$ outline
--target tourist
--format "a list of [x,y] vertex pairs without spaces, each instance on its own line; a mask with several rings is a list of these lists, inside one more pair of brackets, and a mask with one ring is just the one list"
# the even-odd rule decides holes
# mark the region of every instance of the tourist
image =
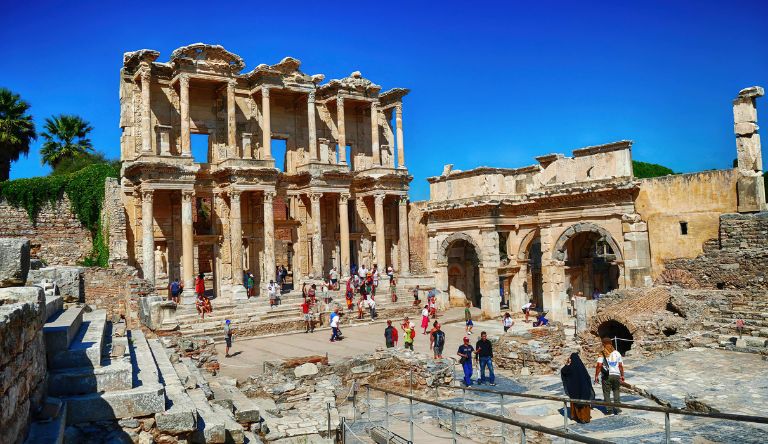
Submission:
[[357,275],[362,279],[366,279],[365,278],[367,274],[367,270],[364,264],[363,264],[359,267]]
[[534,327],[538,327],[547,326],[549,321],[546,317],[547,312],[542,312],[537,315],[537,319],[533,322],[532,326]]
[[394,271],[392,266],[391,265],[387,267],[387,274],[391,281],[392,278],[393,280],[394,275]]
[[232,341],[234,330],[231,325],[231,322],[228,318],[225,322],[224,330],[225,338],[225,357],[230,357],[229,352],[232,346]]
[[196,300],[196,307],[198,312],[200,314],[203,321],[205,313],[212,313],[212,307],[210,302],[207,297],[205,297],[204,293],[198,293]]
[[[624,379],[624,370],[622,357],[620,353],[615,350],[610,338],[605,337],[601,339],[603,349],[597,359],[594,381],[596,384],[600,375],[603,394],[603,398],[605,402],[611,402],[611,392],[613,395],[613,403],[620,403],[620,386]],[[613,414],[619,414],[621,410],[617,407],[613,409]]]
[[358,318],[356,319],[363,319],[364,317],[364,310],[366,303],[366,299],[364,294],[361,294],[357,304],[358,312]]
[[435,359],[443,359],[442,353],[445,343],[445,333],[441,329],[441,325],[435,320],[433,324],[433,329],[430,335],[430,347],[433,351],[433,355]]
[[270,280],[270,281],[267,288],[269,300],[270,302],[270,308],[272,309],[273,307],[277,305],[277,299],[278,287],[276,283],[272,280]]
[[195,279],[195,295],[198,296],[202,295],[203,297],[205,294],[205,283],[204,279],[205,277],[203,273],[200,273]]
[[417,286],[412,290],[412,294],[414,299],[413,305],[417,307],[418,306],[420,306],[419,293],[420,290],[419,285],[415,285]]
[[321,296],[322,300],[325,304],[329,304],[331,299],[329,295],[329,283],[324,281],[322,286],[321,289]]
[[[566,361],[565,365],[561,370],[561,376],[566,396],[572,399],[591,400],[595,398],[595,396],[588,371],[580,358],[579,354],[574,352],[570,356]],[[570,408],[570,417],[580,423],[589,423],[591,419],[591,408],[590,404],[571,403]]]
[[183,285],[180,283],[178,277],[169,285],[170,300],[171,300],[178,304],[179,302],[179,297],[183,289]]
[[482,330],[480,339],[477,342],[475,347],[476,349],[475,353],[479,361],[480,373],[480,378],[477,384],[484,384],[486,380],[485,375],[485,369],[488,368],[489,372],[489,376],[488,381],[490,386],[495,386],[495,377],[492,360],[493,358],[492,344],[487,338],[487,333]]
[[391,300],[393,303],[397,302],[397,293],[396,284],[397,286],[396,280],[394,276],[391,276],[390,280],[389,289],[390,287]]
[[357,274],[357,265],[353,263],[350,267],[350,276],[356,276]]
[[404,334],[404,345],[405,349],[409,349],[413,352],[413,346],[415,335],[415,331],[414,327],[407,317],[406,317],[402,327]]
[[423,309],[421,314],[422,318],[421,322],[421,326],[423,330],[423,334],[426,335],[427,333],[427,328],[429,324],[429,310],[427,305],[425,305]]
[[372,298],[375,296],[376,288],[378,287],[379,283],[379,273],[378,269],[377,264],[373,264],[373,269],[371,273],[371,280],[372,288],[370,293]]
[[392,321],[387,319],[387,326],[385,329],[384,334],[386,346],[387,348],[391,348],[395,347],[395,338],[397,335],[397,331],[392,325]]
[[367,301],[369,310],[370,311],[371,321],[375,320],[377,316],[376,311],[376,304],[374,299],[372,298],[371,298]]
[[471,304],[468,300],[465,304],[464,316],[465,320],[465,332],[468,336],[472,334],[473,324],[471,312],[470,310]]
[[311,328],[313,332],[312,315],[310,311],[310,303],[307,298],[304,298],[302,303],[300,307],[301,309],[303,319],[305,322],[305,333],[309,333]]
[[527,323],[529,320],[529,316],[531,309],[535,308],[536,307],[534,301],[533,303],[533,299],[529,299],[529,302],[523,305],[522,307],[522,311],[525,315],[525,322]]
[[330,285],[332,290],[338,290],[338,285],[337,287],[338,279],[338,273],[336,269],[336,267],[332,267],[332,268],[329,273],[329,275]]
[[286,281],[288,272],[286,267],[281,265],[280,268],[280,288],[280,292],[284,291],[284,286],[286,285]]
[[330,316],[330,325],[332,329],[332,335],[329,342],[334,342],[340,339],[339,328],[338,328],[340,317],[341,316],[338,311],[338,309],[334,309]]
[[347,281],[346,288],[346,292],[345,296],[347,305],[347,309],[350,314],[353,308],[354,298],[354,290],[352,278]]
[[601,294],[598,288],[596,286],[592,294],[592,299],[595,300],[599,300],[601,296]]
[[514,325],[514,321],[513,321],[509,312],[506,312],[504,316],[502,321],[503,325],[503,328],[505,333]]
[[246,281],[247,297],[249,298],[253,296],[254,296],[254,278],[252,274],[251,273],[247,273],[246,277]]
[[436,308],[436,291],[434,288],[428,293],[427,304],[429,308],[429,313],[432,318],[433,319],[437,319]]
[[463,340],[463,344],[459,346],[457,354],[460,356],[460,364],[462,364],[464,375],[463,381],[463,385],[468,387],[472,385],[471,377],[473,368],[472,367],[472,354],[474,351],[473,347],[469,343],[469,338],[464,336]]
[[735,321],[736,329],[739,339],[742,339],[742,336],[745,325],[745,323],[744,319],[740,318]]

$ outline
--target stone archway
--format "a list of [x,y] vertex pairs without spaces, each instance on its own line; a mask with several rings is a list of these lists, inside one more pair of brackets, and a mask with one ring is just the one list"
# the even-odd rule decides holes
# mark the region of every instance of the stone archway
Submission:
[[592,223],[578,223],[565,230],[556,242],[552,252],[552,258],[564,265],[563,283],[565,284],[565,291],[572,296],[580,294],[590,299],[594,293],[602,294],[623,287],[621,280],[623,262],[621,249],[609,232],[602,227]]
[[445,265],[448,261],[448,250],[451,244],[457,241],[462,240],[472,245],[477,253],[479,259],[482,261],[482,250],[472,237],[468,234],[463,232],[455,232],[446,237],[441,243],[439,248],[437,250],[437,263],[440,265]]
[[[435,252],[436,260],[436,286],[443,296],[442,301],[444,305],[463,305],[467,300],[482,309],[483,313],[488,316],[494,316],[500,313],[500,302],[498,269],[499,265],[498,243],[499,241],[498,232],[492,231],[453,232],[440,241],[436,242]],[[463,274],[466,298],[449,299],[451,279],[455,282]],[[458,273],[454,268],[452,278],[449,274],[449,267],[457,264],[463,267],[464,273]]]
[[624,316],[617,314],[609,315],[603,314],[596,317],[591,321],[589,331],[598,338],[607,337],[612,339],[619,338],[615,343],[619,352],[623,355],[632,348],[634,342],[639,340],[642,335],[642,330],[636,325]]
[[586,222],[574,224],[563,232],[556,242],[552,252],[552,259],[559,261],[565,261],[565,249],[567,242],[577,234],[590,232],[599,234],[603,238],[604,238],[616,255],[619,260],[623,260],[623,256],[617,242],[615,241],[610,233],[602,227],[593,223]]

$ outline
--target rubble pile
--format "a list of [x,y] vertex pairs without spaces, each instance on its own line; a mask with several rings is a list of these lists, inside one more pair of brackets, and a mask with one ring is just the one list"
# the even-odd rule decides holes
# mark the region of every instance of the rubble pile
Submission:
[[494,346],[494,357],[497,366],[524,375],[533,374],[538,375],[551,374],[560,368],[563,360],[559,357],[576,350],[566,346],[566,336],[562,324],[555,322],[545,327],[537,327],[521,335],[514,335],[506,334],[501,336]]

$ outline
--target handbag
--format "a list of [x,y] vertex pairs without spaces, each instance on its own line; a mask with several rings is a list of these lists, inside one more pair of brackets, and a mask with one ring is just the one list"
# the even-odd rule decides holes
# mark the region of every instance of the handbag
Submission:
[[603,364],[601,368],[601,375],[604,380],[608,378],[610,373],[609,371],[609,367],[607,359],[604,352],[602,352],[603,360]]

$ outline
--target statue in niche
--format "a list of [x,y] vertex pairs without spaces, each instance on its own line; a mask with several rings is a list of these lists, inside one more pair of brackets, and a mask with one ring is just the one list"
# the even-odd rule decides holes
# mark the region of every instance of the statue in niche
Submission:
[[154,252],[155,258],[155,277],[167,277],[167,258],[165,253],[159,244]]

